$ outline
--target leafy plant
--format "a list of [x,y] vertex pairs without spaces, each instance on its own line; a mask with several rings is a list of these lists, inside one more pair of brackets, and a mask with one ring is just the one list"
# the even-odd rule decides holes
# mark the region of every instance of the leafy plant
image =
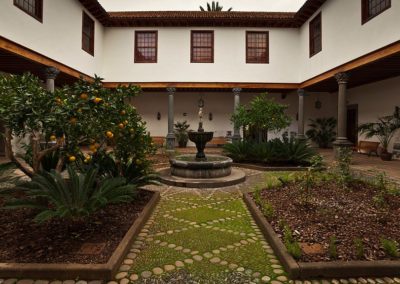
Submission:
[[247,161],[253,150],[253,144],[252,142],[244,141],[237,141],[239,142],[229,143],[224,145],[223,149],[224,153],[234,160],[236,162],[243,162]]
[[331,236],[329,242],[328,253],[330,258],[332,259],[336,259],[338,258],[337,245],[337,238],[335,236]]
[[115,178],[107,178],[98,183],[98,171],[91,168],[88,172],[79,174],[70,166],[67,166],[69,180],[64,180],[60,173],[53,170],[50,172],[43,172],[34,176],[31,182],[20,189],[24,192],[25,196],[8,201],[5,206],[6,209],[31,208],[37,210],[38,214],[33,219],[38,222],[43,222],[54,218],[79,220],[92,214],[103,208],[109,204],[128,202],[134,200],[137,193],[137,186],[132,184],[127,184],[126,179],[121,177]]
[[294,238],[292,232],[288,226],[285,226],[284,229],[284,238],[283,236],[285,246],[286,246],[288,253],[292,255],[295,259],[300,259],[302,254],[302,252],[301,248],[299,244]]
[[359,132],[364,135],[368,138],[377,137],[383,149],[383,154],[387,154],[389,145],[396,133],[400,128],[400,120],[399,109],[400,108],[396,107],[393,115],[386,116],[378,118],[376,122],[360,124],[359,128]]
[[327,118],[318,118],[314,120],[310,119],[311,124],[307,125],[311,128],[305,133],[313,142],[317,143],[320,148],[328,148],[335,139],[336,134],[335,129],[337,124],[337,120],[332,117]]
[[187,124],[187,121],[182,121],[184,122],[177,122],[174,124],[175,130],[175,135],[179,145],[179,147],[186,147],[188,142],[188,130],[190,126],[191,125]]
[[262,94],[252,99],[248,106],[240,105],[232,116],[231,121],[238,127],[249,127],[253,129],[257,132],[257,137],[255,140],[260,143],[268,140],[263,134],[271,131],[275,132],[283,130],[290,125],[291,119],[286,113],[288,106],[276,102],[272,99],[268,98],[266,94]]
[[355,249],[357,258],[360,259],[362,259],[364,256],[364,249],[365,251],[364,245],[362,239],[358,238],[357,238],[353,241]]
[[[217,2],[213,1],[212,2],[210,6],[210,3],[207,3],[207,7],[206,9],[201,6],[200,5],[200,9],[201,11],[214,12],[219,12],[223,10],[223,6],[220,6],[218,0]],[[228,12],[232,11],[232,8],[230,8],[227,10]]]
[[339,147],[337,150],[338,159],[338,163],[336,168],[338,180],[343,189],[347,189],[349,184],[352,180],[353,179],[351,173],[350,166],[351,162],[352,150],[350,147]]
[[262,211],[265,216],[269,219],[273,218],[275,215],[275,211],[271,203],[267,201],[264,201],[262,204]]
[[398,258],[399,256],[399,245],[396,241],[387,239],[381,239],[381,245],[383,249],[387,255],[394,258]]

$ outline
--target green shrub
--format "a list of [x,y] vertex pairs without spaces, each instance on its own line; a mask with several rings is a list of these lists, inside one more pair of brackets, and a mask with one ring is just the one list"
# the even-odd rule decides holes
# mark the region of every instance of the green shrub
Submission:
[[301,248],[299,244],[294,238],[292,232],[288,226],[286,225],[285,225],[283,230],[284,235],[283,237],[285,246],[286,246],[288,253],[292,255],[295,259],[300,259],[302,254],[302,252]]
[[364,245],[362,239],[358,238],[355,238],[357,239],[353,239],[355,240],[353,241],[356,253],[356,255],[358,259],[362,259],[364,256]]
[[386,255],[394,258],[398,258],[399,256],[399,245],[396,241],[387,239],[381,239],[381,245]]
[[310,119],[309,127],[312,127],[305,133],[313,142],[317,143],[320,148],[327,148],[331,146],[331,144],[335,139],[336,134],[335,130],[337,122],[335,118],[331,117],[327,118],[318,118],[314,120]]
[[240,142],[229,143],[224,145],[223,150],[226,155],[231,158],[236,162],[243,162],[248,161],[249,157],[251,156],[253,145],[253,143],[246,141],[238,141]]
[[342,188],[347,189],[350,183],[353,179],[350,169],[352,150],[350,147],[339,147],[337,151],[338,151],[338,159],[337,170],[336,168],[338,180],[342,187]]
[[6,209],[30,208],[35,209],[39,213],[35,216],[34,220],[38,222],[43,222],[55,218],[79,220],[96,212],[109,204],[115,203],[132,202],[137,194],[137,186],[132,184],[127,184],[126,178],[106,178],[98,183],[98,173],[97,169],[90,169],[88,172],[79,174],[72,167],[68,166],[69,180],[64,180],[60,173],[53,170],[50,172],[43,172],[34,176],[31,182],[20,188],[26,195],[9,201],[5,205]]
[[333,237],[330,237],[328,251],[329,257],[332,259],[336,259],[338,258],[337,245],[337,238],[335,236],[331,236]]
[[273,218],[275,215],[275,211],[271,203],[267,201],[264,201],[262,204],[262,211],[265,217],[266,215],[267,219],[269,219]]

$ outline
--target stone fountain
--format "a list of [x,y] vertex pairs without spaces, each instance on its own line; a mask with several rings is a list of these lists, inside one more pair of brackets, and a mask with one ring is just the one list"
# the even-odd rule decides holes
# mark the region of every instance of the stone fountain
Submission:
[[241,171],[236,169],[232,171],[232,159],[228,157],[219,155],[205,155],[204,150],[207,144],[213,137],[213,132],[206,132],[203,128],[203,112],[204,102],[201,98],[199,101],[199,110],[198,114],[199,118],[199,125],[197,131],[189,131],[188,135],[190,140],[195,143],[197,150],[197,154],[188,154],[176,156],[170,159],[170,169],[167,171],[161,171],[161,181],[167,184],[172,185],[190,187],[218,187],[236,184],[245,180],[245,174]]

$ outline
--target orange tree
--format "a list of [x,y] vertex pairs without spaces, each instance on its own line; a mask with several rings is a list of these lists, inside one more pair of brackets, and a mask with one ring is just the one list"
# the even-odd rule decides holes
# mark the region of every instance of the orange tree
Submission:
[[[145,156],[154,150],[150,137],[146,130],[145,124],[134,107],[126,101],[139,94],[140,90],[137,86],[120,86],[114,89],[109,89],[102,86],[101,78],[95,77],[94,83],[81,80],[72,85],[57,89],[52,93],[46,91],[41,87],[38,79],[32,75],[27,74],[20,76],[1,76],[0,81],[0,117],[4,122],[11,134],[29,136],[33,154],[33,170],[36,174],[40,169],[40,163],[44,156],[58,150],[60,154],[56,169],[60,171],[65,163],[87,167],[105,165],[100,162],[106,158],[112,161],[113,175],[126,175],[127,165],[138,174],[145,174],[150,168]],[[52,146],[42,150],[39,145],[39,141],[53,141]],[[89,145],[89,151],[82,151],[82,145]]]

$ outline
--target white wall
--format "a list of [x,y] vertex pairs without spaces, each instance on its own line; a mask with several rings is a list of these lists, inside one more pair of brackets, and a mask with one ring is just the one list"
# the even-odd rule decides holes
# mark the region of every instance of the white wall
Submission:
[[[134,28],[109,28],[105,29],[104,45],[105,49],[103,75],[106,81],[117,82],[278,82],[283,83],[299,81],[298,67],[298,29],[290,29],[218,28],[197,28],[203,30],[214,30],[214,63],[190,63],[190,31],[196,28],[178,28],[153,28],[149,30],[158,30],[158,63],[134,63]],[[252,30],[269,31],[270,47],[270,64],[246,64],[246,30]]]
[[[400,40],[400,0],[391,0],[392,7],[380,14],[363,25],[361,22],[361,0],[329,0],[300,28],[300,54],[301,68],[299,68],[301,81],[304,81],[322,73],[396,41]],[[309,59],[309,22],[321,11],[322,23],[322,51]]]
[[[175,95],[175,101],[174,105],[175,111],[175,121],[182,121],[186,120],[191,126],[191,130],[196,130],[198,126],[198,111],[197,102],[201,94],[205,102],[203,123],[206,131],[214,131],[214,137],[226,136],[227,131],[233,131],[233,126],[229,120],[233,111],[233,94],[228,92],[214,93],[185,93],[177,92]],[[167,132],[168,110],[168,93],[145,93],[140,96],[133,99],[133,104],[137,109],[139,113],[147,123],[147,128],[150,132],[152,136],[166,136]],[[333,93],[311,93],[305,99],[305,117],[306,131],[310,118],[337,116],[337,95]],[[280,94],[270,94],[269,96],[275,99],[277,102],[288,105],[287,113],[292,119],[292,123],[287,130],[297,132],[297,126],[296,115],[298,111],[298,98],[296,93],[290,93],[283,99]],[[247,104],[258,94],[250,93],[242,93],[240,96],[241,104]],[[315,109],[315,103],[318,98],[322,103],[322,109]],[[282,133],[270,133],[269,138],[280,137]],[[209,122],[208,115],[211,111],[213,115],[213,120]],[[157,112],[161,112],[161,120],[157,121]],[[187,116],[182,115],[186,112]]]
[[95,48],[94,57],[81,49],[82,41],[82,12],[84,9],[80,3],[76,0],[63,1],[59,0],[43,1],[43,24],[14,5],[12,0],[2,0],[0,4],[0,35],[19,44],[27,47],[37,52],[86,74],[92,76],[96,73],[100,73],[102,65],[103,45],[103,26],[93,17],[95,21]]
[[[393,114],[395,106],[400,106],[400,77],[390,79],[350,89],[348,95],[348,104],[358,104],[358,111],[359,115],[358,120],[359,124],[376,121],[378,117]],[[400,142],[400,131],[398,131],[396,136],[389,148],[391,150],[395,141]],[[378,141],[376,138],[368,139],[360,135],[358,140],[365,140]]]

